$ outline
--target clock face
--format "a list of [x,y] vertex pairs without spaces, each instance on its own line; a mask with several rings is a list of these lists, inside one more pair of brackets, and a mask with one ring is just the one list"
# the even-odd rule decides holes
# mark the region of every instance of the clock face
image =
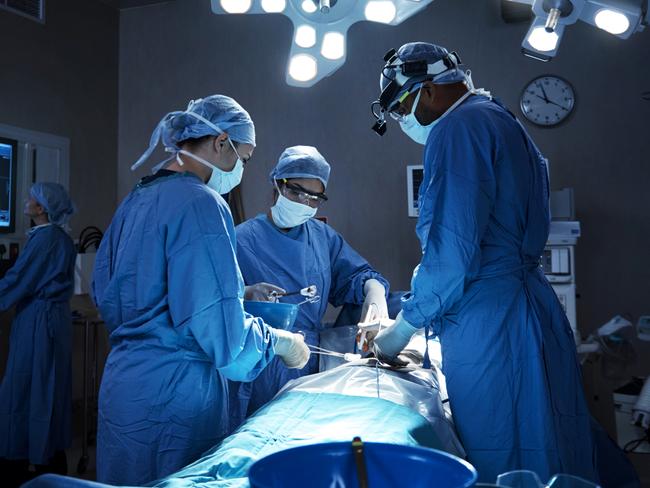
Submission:
[[558,124],[567,118],[572,111],[575,105],[575,93],[571,85],[566,81],[561,78],[554,76],[543,76],[535,79],[528,84],[521,95],[520,106],[521,110],[526,118],[530,121],[538,125],[545,126],[553,126]]

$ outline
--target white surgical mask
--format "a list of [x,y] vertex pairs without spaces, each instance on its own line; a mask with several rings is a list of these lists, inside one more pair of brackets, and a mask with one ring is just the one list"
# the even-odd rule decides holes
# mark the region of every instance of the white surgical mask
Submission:
[[285,197],[280,193],[275,204],[271,209],[272,218],[276,226],[283,229],[296,227],[304,223],[316,215],[317,209],[309,206],[292,201]]
[[218,193],[223,195],[229,192],[240,183],[243,175],[244,167],[243,162],[229,138],[228,140],[238,157],[237,161],[233,169],[229,172],[223,171],[208,161],[186,150],[180,150],[175,157],[177,161],[182,167],[183,163],[178,154],[183,154],[212,169],[212,173],[206,185]]
[[475,89],[473,83],[471,76],[471,72],[466,72],[466,84],[469,90],[460,98],[446,111],[437,119],[426,125],[422,125],[417,119],[415,114],[422,90],[420,87],[411,111],[408,115],[404,116],[400,122],[400,126],[404,133],[418,144],[425,145],[431,130],[445,117],[454,110],[470,96],[474,94],[484,95],[491,99],[491,94],[483,89]]

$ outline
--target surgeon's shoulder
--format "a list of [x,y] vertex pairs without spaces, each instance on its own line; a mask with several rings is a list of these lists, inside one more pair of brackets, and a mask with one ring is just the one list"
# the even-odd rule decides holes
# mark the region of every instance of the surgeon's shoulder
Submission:
[[492,139],[497,126],[496,121],[501,115],[502,109],[489,99],[483,96],[476,96],[469,99],[446,117],[439,122],[437,130],[435,134],[437,140],[447,141],[464,137],[479,138],[484,141]]
[[230,211],[226,202],[218,193],[211,189],[196,177],[189,175],[180,175],[177,177],[171,178],[161,183],[160,188],[161,192],[164,196],[164,204],[169,212],[164,212],[170,214],[174,213],[172,207],[177,209],[177,212],[181,214],[188,213],[195,213],[201,216],[214,216],[215,212],[230,215]]
[[32,245],[42,250],[49,250],[65,248],[72,249],[75,247],[71,237],[60,227],[56,225],[48,225],[48,226],[37,229],[29,239],[31,247]]

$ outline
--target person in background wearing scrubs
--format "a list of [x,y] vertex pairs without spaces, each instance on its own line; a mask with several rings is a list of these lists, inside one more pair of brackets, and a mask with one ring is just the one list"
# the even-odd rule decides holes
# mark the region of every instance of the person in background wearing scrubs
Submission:
[[[11,329],[10,348],[6,369],[0,388],[0,459],[2,486],[19,486],[31,476],[45,472],[67,473],[65,450],[71,444],[71,372],[72,322],[69,301],[73,292],[76,250],[72,240],[63,228],[75,209],[65,189],[59,183],[34,183],[31,188],[24,212],[34,223],[22,252],[14,265],[0,281],[0,310],[5,311],[15,306],[16,310]],[[29,464],[36,465],[30,473]]]
[[133,166],[133,170],[147,160],[160,140],[172,157],[154,168],[155,174],[142,179],[120,205],[98,251],[93,282],[94,297],[108,329],[112,347],[103,376],[99,399],[97,477],[100,482],[122,485],[140,485],[165,476],[189,464],[228,433],[229,418],[227,380],[252,381],[277,354],[288,368],[303,368],[310,355],[301,335],[271,328],[261,320],[243,312],[244,284],[237,264],[234,225],[228,206],[221,196],[239,184],[245,166],[255,147],[255,129],[249,114],[234,100],[221,94],[190,102],[187,110],[172,112],[163,118],[152,135],[149,148]]
[[[404,133],[424,148],[424,178],[420,187],[417,229],[423,255],[413,274],[410,293],[402,299],[402,311],[392,325],[380,331],[374,341],[375,354],[386,361],[393,361],[417,329],[425,328],[430,335],[439,336],[442,347],[443,367],[454,421],[469,460],[477,469],[480,482],[494,482],[497,474],[516,469],[534,470],[544,482],[557,473],[569,473],[597,483],[600,470],[590,415],[585,400],[573,336],[563,309],[538,263],[549,233],[549,184],[547,162],[515,116],[483,90],[476,90],[456,54],[434,44],[420,42],[404,44],[388,61],[381,74],[381,110],[398,121]],[[601,478],[604,486],[635,486],[633,472],[627,485],[624,466],[614,477],[616,485]]]
[[[337,307],[346,303],[363,305],[360,322],[374,322],[388,317],[387,298],[389,283],[331,227],[314,218],[321,204],[327,201],[326,191],[331,167],[315,147],[307,146],[295,146],[285,149],[269,176],[275,192],[275,201],[269,211],[237,226],[237,257],[245,283],[270,282],[290,292],[315,284],[321,301],[301,305],[293,330],[304,333],[307,344],[319,346],[319,332],[323,327],[322,321],[328,302]],[[237,396],[240,410],[238,421],[244,415],[252,413],[271,399],[285,383],[292,379],[318,371],[318,358],[315,354],[305,368],[290,370],[276,360],[252,383],[239,385]],[[288,303],[304,302],[304,296],[296,295],[281,300]],[[263,301],[268,298],[262,296],[256,299]]]

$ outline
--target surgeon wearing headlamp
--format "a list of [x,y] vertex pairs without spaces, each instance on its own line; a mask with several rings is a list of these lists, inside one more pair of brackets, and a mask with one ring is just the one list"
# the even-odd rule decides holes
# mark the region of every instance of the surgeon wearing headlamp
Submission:
[[398,121],[403,132],[423,147],[424,176],[419,192],[419,214],[416,231],[421,244],[422,258],[413,273],[410,292],[402,300],[402,310],[394,324],[380,331],[373,343],[377,357],[392,362],[419,328],[440,339],[449,398],[455,424],[470,461],[478,469],[480,481],[494,482],[497,474],[516,469],[532,469],[544,480],[559,472],[577,475],[592,481],[598,480],[592,423],[585,399],[573,336],[564,311],[538,263],[549,233],[549,183],[547,162],[516,117],[486,91],[476,90],[458,55],[431,43],[417,42],[403,45],[398,51],[388,52],[380,80],[381,96],[372,106],[377,120],[374,130],[382,135],[386,130],[386,115]]

